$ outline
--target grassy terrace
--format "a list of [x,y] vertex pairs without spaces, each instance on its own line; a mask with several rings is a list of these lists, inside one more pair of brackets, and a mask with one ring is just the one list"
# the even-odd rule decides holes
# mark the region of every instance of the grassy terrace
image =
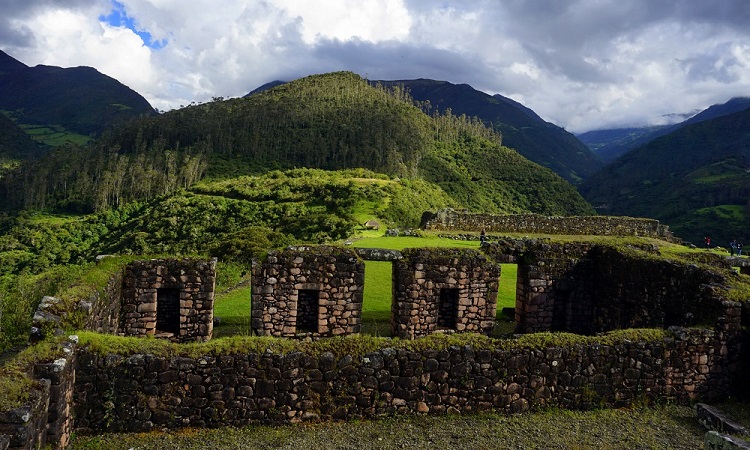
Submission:
[[[390,314],[392,291],[390,262],[366,261],[365,276],[365,286],[362,317],[363,323],[363,334],[378,336],[390,336]],[[221,324],[214,329],[216,337],[235,335],[250,335],[250,285],[244,282],[241,287],[216,294],[215,316],[221,318]],[[392,237],[376,236],[371,232],[352,242],[352,247],[383,248],[398,250],[411,247],[453,247],[479,249],[479,241],[460,241],[428,235],[424,237]],[[513,317],[508,317],[502,314],[502,308],[515,308],[516,264],[502,264],[498,301],[498,324],[493,334],[499,336],[513,332]]]
[[143,450],[200,449],[212,448],[231,449],[405,449],[427,448],[442,449],[604,449],[690,449],[703,448],[703,430],[698,423],[693,408],[668,405],[651,408],[638,408],[618,410],[602,410],[586,412],[551,410],[521,415],[484,414],[460,416],[400,416],[371,421],[285,426],[253,426],[244,428],[194,429],[168,433],[130,434],[110,434],[92,437],[76,437],[69,450],[118,449],[134,448]]

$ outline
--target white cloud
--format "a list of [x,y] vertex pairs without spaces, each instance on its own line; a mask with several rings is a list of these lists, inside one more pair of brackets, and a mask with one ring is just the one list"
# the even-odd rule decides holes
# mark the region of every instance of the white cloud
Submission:
[[506,1],[491,0],[426,2],[421,0],[328,0],[312,2],[303,0],[191,0],[189,8],[183,0],[120,0],[137,29],[167,43],[162,49],[149,49],[132,30],[100,23],[99,17],[113,10],[109,0],[32,0],[11,3],[0,20],[0,48],[28,65],[40,63],[63,66],[90,65],[142,93],[156,108],[167,109],[217,96],[240,96],[268,81],[336,70],[351,70],[371,78],[392,79],[426,77],[471,84],[475,88],[512,97],[539,113],[542,117],[574,131],[609,126],[643,123],[668,113],[687,111],[750,93],[750,2],[743,0],[726,0],[717,5],[700,2],[654,2],[650,0]]

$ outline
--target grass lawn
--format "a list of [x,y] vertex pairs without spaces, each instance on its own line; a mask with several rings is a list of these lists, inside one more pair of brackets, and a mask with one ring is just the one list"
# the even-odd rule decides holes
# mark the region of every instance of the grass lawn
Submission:
[[[392,291],[392,262],[365,261],[365,284],[362,317],[363,322],[362,333],[378,336],[390,336],[390,322]],[[215,316],[221,318],[221,324],[214,329],[216,337],[250,334],[250,286],[244,286],[225,293],[217,294],[214,312]],[[479,248],[479,241],[461,241],[431,236],[425,237],[388,237],[379,236],[365,238],[355,241],[353,247],[374,248],[385,248],[397,250],[412,247],[440,247]],[[507,334],[513,331],[513,318],[502,315],[502,308],[515,308],[516,272],[517,265],[513,264],[502,264],[498,298],[497,312],[498,324],[494,334]]]
[[434,416],[417,415],[389,417],[378,420],[309,424],[300,424],[293,426],[251,426],[243,428],[191,429],[167,433],[113,434],[73,437],[69,450],[120,449],[136,448],[144,450],[199,449],[338,449],[494,449],[498,448],[515,449],[555,448],[560,449],[690,449],[703,448],[704,429],[698,423],[695,411],[692,407],[668,405],[649,408],[611,409],[584,412],[580,411],[550,410],[519,415],[481,414]]

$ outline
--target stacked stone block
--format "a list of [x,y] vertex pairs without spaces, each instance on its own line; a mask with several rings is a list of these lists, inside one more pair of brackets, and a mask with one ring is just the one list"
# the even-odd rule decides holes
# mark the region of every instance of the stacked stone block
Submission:
[[[348,335],[360,332],[364,281],[364,263],[353,250],[331,246],[306,246],[302,247],[290,247],[283,251],[270,251],[264,259],[253,261],[252,278],[251,326],[255,334],[262,335],[294,337],[308,336],[314,337]],[[313,302],[313,310],[309,312],[303,308],[303,302]]]
[[517,257],[518,271],[516,306],[516,332],[566,331],[583,334],[590,334],[618,329],[651,327],[660,328],[714,324],[723,312],[722,300],[713,292],[725,282],[723,275],[695,265],[672,262],[665,259],[636,257],[610,247],[585,243],[573,243],[559,244],[537,243],[526,248],[523,254]]
[[[403,259],[394,261],[393,266],[393,295],[391,317],[392,335],[404,339],[412,339],[439,331],[465,331],[490,335],[494,326],[496,313],[498,282],[501,267],[489,261],[480,253],[473,250],[441,249],[408,249],[403,251]],[[450,295],[454,295],[455,309],[451,318],[452,324],[448,324],[440,319],[441,303],[446,302],[446,290],[453,290]]]
[[434,214],[426,213],[422,216],[422,229],[443,230],[479,231],[484,229],[488,232],[523,233],[536,234],[571,235],[639,236],[649,236],[671,241],[675,239],[666,225],[661,225],[658,221],[653,219],[612,216],[575,216],[571,217],[553,216],[545,216],[534,214],[500,215],[472,213],[450,209],[444,209]]
[[[47,442],[47,430],[48,410],[50,398],[50,380],[40,379],[30,394],[30,400],[26,405],[6,411],[0,413],[0,444],[5,445],[3,441],[7,441],[7,450],[33,450],[43,448]],[[2,438],[7,435],[7,439]]]
[[47,412],[46,441],[55,448],[63,449],[67,447],[74,427],[72,414],[75,379],[75,373],[76,357],[74,340],[69,340],[63,344],[64,356],[48,363],[39,363],[34,366],[34,377],[38,379],[49,380],[50,385]]
[[713,330],[675,329],[675,337],[650,342],[628,341],[612,345],[596,343],[544,348],[469,347],[459,346],[413,350],[387,348],[361,356],[301,353],[240,353],[195,357],[162,357],[151,355],[100,355],[83,349],[79,359],[79,374],[76,389],[76,419],[82,432],[115,431],[144,431],[168,428],[242,426],[253,423],[291,423],[304,421],[361,419],[403,413],[466,413],[489,410],[518,413],[545,406],[572,408],[622,407],[645,399],[683,403],[720,398],[726,395],[738,354],[722,352],[723,339]]
[[[213,328],[213,314],[216,268],[216,258],[209,260],[149,260],[135,261],[126,267],[123,280],[120,334],[127,336],[154,336],[166,338],[175,342],[206,341],[211,339]],[[170,318],[175,322],[171,332],[157,329],[158,296],[161,289],[177,290],[179,297],[175,317]]]

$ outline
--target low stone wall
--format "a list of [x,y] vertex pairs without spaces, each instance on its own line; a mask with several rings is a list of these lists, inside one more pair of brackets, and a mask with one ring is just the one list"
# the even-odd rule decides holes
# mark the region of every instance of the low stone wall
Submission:
[[264,259],[253,261],[252,278],[251,326],[255,334],[262,335],[293,337],[310,336],[314,337],[343,335],[359,333],[361,326],[361,317],[364,283],[364,263],[352,249],[327,246],[291,247],[283,251],[270,251]]
[[468,331],[489,335],[494,327],[496,314],[498,283],[500,268],[479,252],[471,250],[421,248],[403,250],[403,259],[393,261],[393,296],[391,316],[392,335],[405,339],[412,339],[440,331]]
[[75,340],[70,340],[64,343],[65,356],[49,363],[35,364],[34,369],[34,377],[38,379],[49,380],[50,385],[48,405],[46,413],[46,441],[54,448],[64,449],[68,445],[73,428],[73,396],[75,381],[75,369],[76,363]]
[[595,344],[541,349],[521,348],[516,349],[455,347],[414,351],[386,349],[358,357],[344,356],[337,359],[331,352],[316,356],[295,352],[284,355],[270,352],[189,358],[175,357],[100,355],[83,350],[79,357],[75,402],[77,426],[84,432],[105,431],[144,431],[190,427],[241,426],[252,423],[290,423],[302,421],[357,419],[400,413],[462,413],[490,410],[518,413],[540,406],[584,408],[628,405],[635,400],[653,399],[683,402],[726,396],[736,361],[735,352],[726,353],[719,335],[712,330],[676,329],[676,337],[654,342],[625,342],[613,345]]
[[484,229],[488,232],[523,233],[536,234],[569,235],[641,236],[649,236],[672,241],[674,237],[666,225],[662,225],[656,220],[652,219],[611,216],[577,216],[573,217],[551,216],[545,216],[534,214],[499,215],[471,213],[446,209],[433,214],[427,213],[423,214],[421,229],[442,230],[480,231]]
[[0,444],[2,444],[3,436],[7,436],[8,450],[30,450],[42,448],[47,444],[47,424],[48,416],[47,412],[50,398],[50,380],[39,380],[35,389],[31,391],[31,400],[24,406],[5,412],[0,412]]
[[87,314],[86,329],[88,330],[106,334],[118,334],[120,325],[120,318],[122,304],[123,272],[119,271],[111,277],[101,294],[98,292],[94,293],[89,300],[80,302],[79,308]]

